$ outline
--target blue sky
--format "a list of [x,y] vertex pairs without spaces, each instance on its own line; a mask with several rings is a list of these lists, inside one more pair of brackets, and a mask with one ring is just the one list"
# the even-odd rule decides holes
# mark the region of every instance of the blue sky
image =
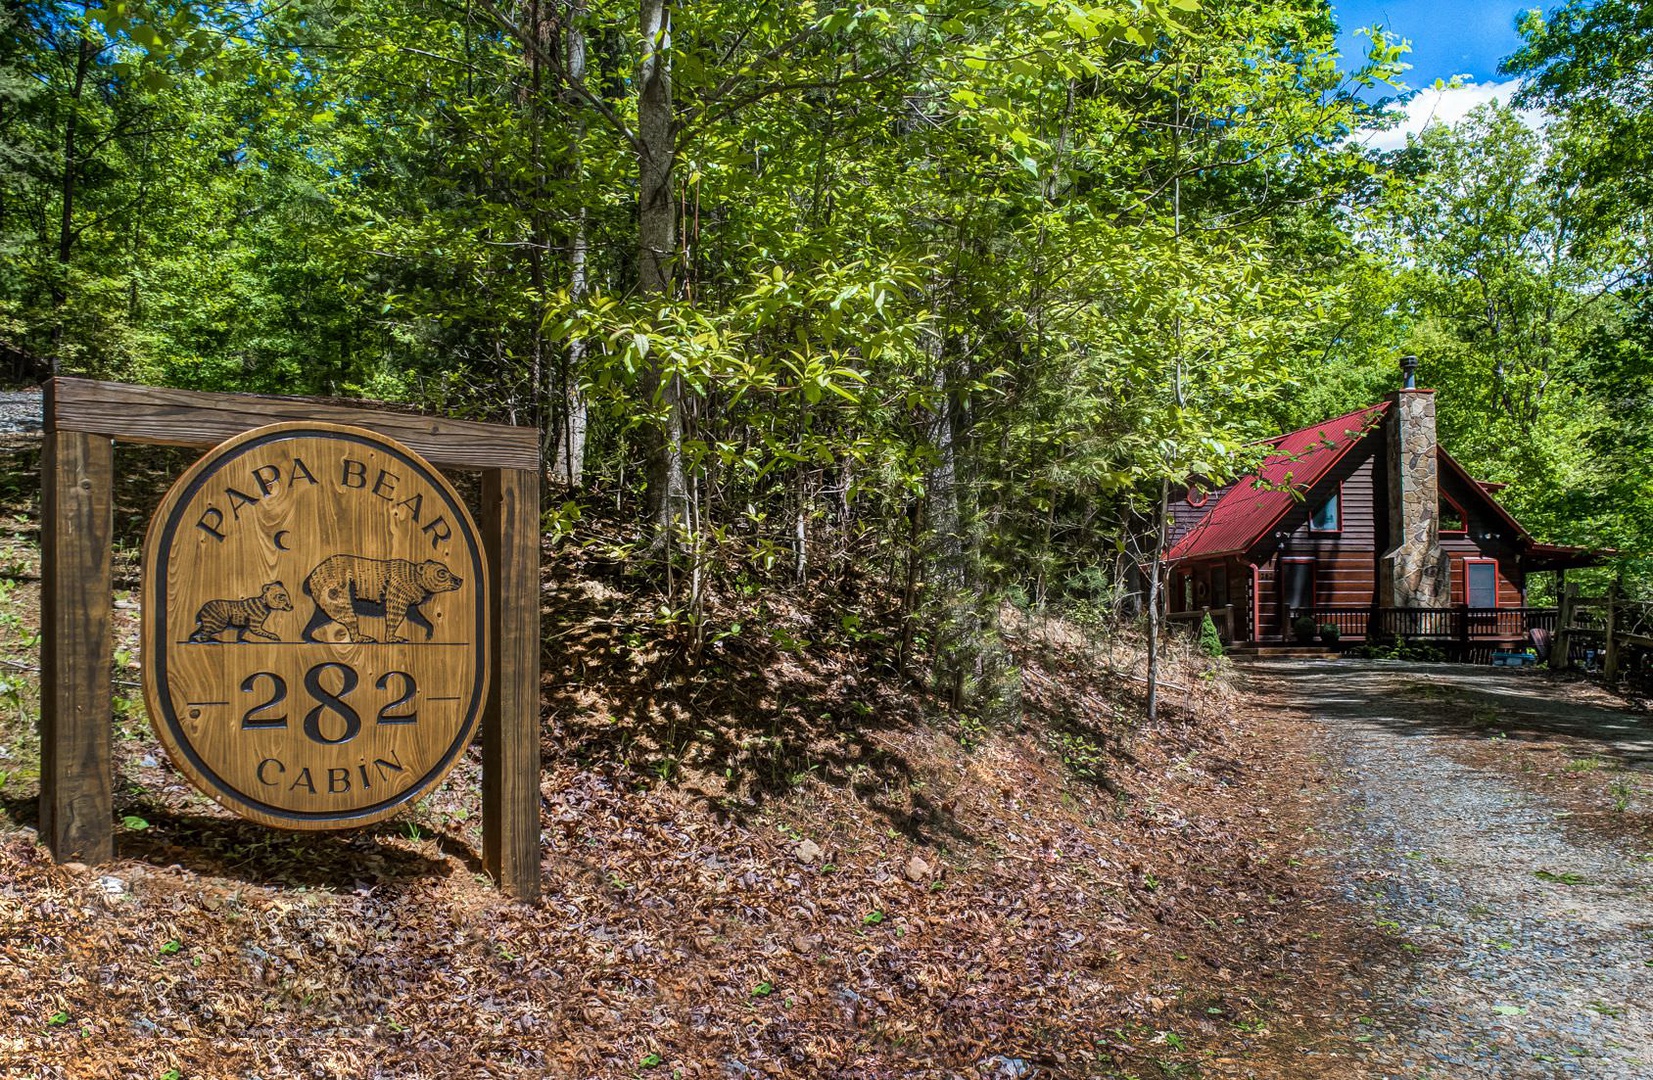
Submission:
[[[1359,136],[1360,141],[1373,149],[1391,150],[1405,145],[1407,134],[1415,134],[1432,122],[1455,123],[1473,108],[1495,98],[1507,103],[1517,83],[1498,74],[1498,63],[1518,48],[1521,40],[1514,26],[1521,14],[1535,6],[1554,6],[1560,0],[1528,0],[1524,3],[1499,0],[1331,0],[1341,31],[1339,44],[1345,70],[1359,65],[1369,39],[1355,36],[1354,29],[1377,24],[1409,40],[1413,49],[1404,59],[1414,66],[1402,76],[1407,86],[1419,92],[1405,104],[1406,121],[1395,129]],[[1437,80],[1448,80],[1456,74],[1473,77],[1464,87],[1438,92],[1430,89]],[[1536,126],[1540,122],[1537,114],[1522,112],[1528,123]]]
[[1456,74],[1470,74],[1480,83],[1498,82],[1497,63],[1516,49],[1521,41],[1514,27],[1518,16],[1532,7],[1545,5],[1497,0],[1483,3],[1476,0],[1331,0],[1342,31],[1338,42],[1348,64],[1357,63],[1367,39],[1354,37],[1353,29],[1381,22],[1387,29],[1411,40],[1413,50],[1406,59],[1415,66],[1406,76],[1407,85],[1418,90]]

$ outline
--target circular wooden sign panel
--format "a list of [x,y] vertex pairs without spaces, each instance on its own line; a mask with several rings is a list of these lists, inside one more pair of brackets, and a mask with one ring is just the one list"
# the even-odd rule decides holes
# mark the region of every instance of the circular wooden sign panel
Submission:
[[371,431],[332,423],[271,424],[229,440],[202,457],[170,490],[148,528],[142,605],[145,695],[157,733],[179,769],[206,794],[237,813],[266,825],[305,830],[358,826],[384,819],[439,784],[472,738],[488,693],[487,571],[474,522],[452,486],[414,451]]

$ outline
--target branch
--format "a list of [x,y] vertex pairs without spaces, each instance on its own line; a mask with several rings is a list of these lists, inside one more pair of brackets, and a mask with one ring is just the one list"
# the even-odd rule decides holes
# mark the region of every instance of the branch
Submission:
[[591,92],[582,79],[575,78],[567,69],[561,58],[544,48],[539,41],[527,33],[500,10],[493,0],[475,0],[497,25],[549,68],[579,97],[589,105],[639,154],[643,149],[640,139],[606,101]]
[[[784,93],[837,88],[850,85],[863,85],[877,80],[907,65],[907,60],[898,60],[871,71],[846,78],[841,77],[777,83],[759,87],[729,102],[715,113],[703,107],[698,118],[708,124],[720,120],[764,99]],[[680,135],[689,133],[694,120],[681,121],[676,130]]]

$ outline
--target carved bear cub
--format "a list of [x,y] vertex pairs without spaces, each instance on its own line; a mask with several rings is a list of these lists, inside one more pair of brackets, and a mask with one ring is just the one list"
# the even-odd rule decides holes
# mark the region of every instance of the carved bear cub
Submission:
[[402,559],[379,560],[348,554],[335,554],[317,565],[303,582],[303,592],[314,600],[316,609],[303,633],[304,641],[317,642],[316,632],[333,621],[343,626],[349,642],[374,642],[373,638],[362,634],[359,623],[360,616],[384,617],[386,642],[405,642],[398,632],[406,620],[425,628],[427,641],[434,634],[434,626],[419,607],[437,593],[458,590],[464,582],[436,559],[417,563]]
[[219,642],[218,635],[228,628],[236,628],[236,642],[245,642],[247,633],[268,641],[280,641],[278,636],[265,630],[264,625],[273,611],[292,611],[293,605],[285,586],[281,581],[263,584],[260,595],[236,600],[214,599],[207,601],[199,610],[196,617],[196,627],[189,637],[189,641],[198,643]]

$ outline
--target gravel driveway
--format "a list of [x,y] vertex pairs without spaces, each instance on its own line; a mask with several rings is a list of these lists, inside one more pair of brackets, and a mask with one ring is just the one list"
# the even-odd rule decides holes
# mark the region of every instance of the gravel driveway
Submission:
[[1250,667],[1258,689],[1313,716],[1339,790],[1331,796],[1321,834],[1347,895],[1414,959],[1399,970],[1369,972],[1367,1014],[1341,1018],[1369,1030],[1372,1055],[1364,1075],[1401,1078],[1653,1078],[1653,853],[1566,826],[1567,811],[1515,786],[1508,777],[1451,760],[1448,740],[1489,737],[1458,721],[1464,709],[1517,730],[1547,730],[1595,739],[1633,767],[1646,770],[1653,761],[1653,725],[1622,709],[1569,703],[1541,679],[1505,669],[1340,661],[1332,663],[1270,662]]
[[12,434],[38,432],[42,430],[43,395],[37,391],[25,392],[0,392],[0,434]]

